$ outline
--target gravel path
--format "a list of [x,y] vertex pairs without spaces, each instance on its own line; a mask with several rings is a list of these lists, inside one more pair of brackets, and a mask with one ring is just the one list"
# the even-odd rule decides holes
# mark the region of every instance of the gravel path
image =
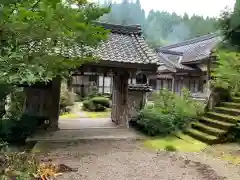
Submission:
[[240,167],[228,164],[224,161],[218,160],[204,154],[189,153],[157,152],[144,148],[141,142],[137,141],[125,140],[123,141],[88,141],[87,143],[63,144],[52,143],[47,145],[49,149],[44,154],[54,162],[59,163],[63,163],[73,168],[78,168],[77,172],[65,173],[61,176],[57,178],[60,180],[240,180]]

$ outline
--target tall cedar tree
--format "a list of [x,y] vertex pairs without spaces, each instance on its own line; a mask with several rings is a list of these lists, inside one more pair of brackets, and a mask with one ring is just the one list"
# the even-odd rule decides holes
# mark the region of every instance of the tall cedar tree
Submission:
[[240,57],[239,53],[240,49],[240,0],[236,0],[235,6],[233,11],[232,12],[228,11],[223,12],[222,16],[220,20],[220,27],[222,31],[224,40],[223,43],[221,43],[216,52],[218,65],[213,69],[213,74],[215,78],[214,82],[216,87],[221,87],[228,90],[233,94],[239,94],[240,88],[240,78],[239,80],[240,72]]
[[87,61],[94,60],[91,50],[97,46],[101,41],[106,39],[108,32],[101,27],[94,25],[93,21],[97,20],[101,16],[110,10],[107,8],[101,8],[96,4],[87,2],[87,0],[1,0],[0,5],[0,80],[9,83],[26,83],[30,84],[39,81],[48,81],[57,75],[64,76],[68,74],[70,70],[75,68]]

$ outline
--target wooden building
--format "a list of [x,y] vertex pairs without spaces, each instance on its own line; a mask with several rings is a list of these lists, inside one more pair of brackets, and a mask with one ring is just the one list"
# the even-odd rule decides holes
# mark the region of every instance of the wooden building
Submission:
[[[158,56],[159,64],[158,70],[156,72],[148,73],[148,83],[152,86],[153,90],[158,90],[166,88],[176,93],[180,93],[181,89],[185,88],[189,89],[193,96],[198,96],[202,97],[206,96],[205,85],[210,77],[209,76],[211,63],[214,58],[211,54],[212,51],[220,41],[222,39],[215,34],[210,34],[203,36],[179,43],[155,49]],[[92,90],[90,88],[93,82],[97,87],[100,93],[112,93],[112,76],[110,75],[107,76],[103,74],[89,74],[85,73],[84,77],[85,79],[81,81],[77,81],[78,77],[74,77],[73,83],[74,81],[75,92],[79,94],[86,94]],[[136,84],[136,74],[131,73],[129,79],[129,84]],[[80,92],[80,86],[85,88]]]
[[[76,77],[83,77],[89,74],[101,74],[105,76],[112,76],[112,113],[111,118],[116,124],[125,126],[129,116],[128,95],[128,83],[129,77],[139,71],[149,73],[156,72],[159,63],[158,57],[155,51],[149,48],[142,35],[142,30],[139,25],[131,26],[114,25],[103,23],[95,24],[111,31],[107,40],[102,42],[94,51],[94,55],[100,59],[99,61],[85,64],[74,71],[73,76]],[[60,92],[60,85],[61,83],[60,78],[56,77],[49,85],[48,87],[43,89],[38,87],[30,87],[26,89],[28,96],[26,101],[28,105],[25,110],[30,114],[43,115],[50,120],[49,128],[54,130],[58,129],[59,106]],[[78,55],[81,55],[80,51]],[[139,98],[145,98],[143,96]]]
[[194,96],[206,96],[205,85],[210,78],[210,71],[211,65],[214,59],[212,55],[212,51],[217,45],[220,42],[221,38],[215,34],[210,34],[203,36],[179,43],[163,47],[156,49],[159,59],[162,65],[158,67],[157,74],[154,74],[149,77],[149,83],[155,90],[159,90],[163,88],[166,88],[176,93],[180,93],[181,89],[185,88],[189,89]]

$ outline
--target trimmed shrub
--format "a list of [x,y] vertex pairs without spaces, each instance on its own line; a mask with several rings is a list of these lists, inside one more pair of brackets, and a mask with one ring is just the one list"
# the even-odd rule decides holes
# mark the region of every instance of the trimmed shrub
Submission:
[[92,99],[83,101],[83,106],[84,110],[93,111],[104,111],[105,109],[110,107],[110,100],[108,98],[104,97],[93,97]]
[[144,109],[140,114],[136,122],[141,128],[141,130],[151,136],[159,135],[163,135],[163,136],[167,135],[176,130],[176,128],[174,124],[174,116],[170,114],[164,114],[159,111],[156,109]]
[[95,97],[90,100],[95,104],[99,104],[107,108],[109,108],[110,102],[110,100],[106,97],[102,97],[98,96],[100,97]]

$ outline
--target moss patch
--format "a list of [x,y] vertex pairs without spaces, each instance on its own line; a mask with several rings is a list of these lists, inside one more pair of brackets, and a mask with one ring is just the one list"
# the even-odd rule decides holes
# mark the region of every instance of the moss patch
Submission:
[[106,118],[110,117],[111,113],[110,111],[105,111],[103,112],[84,112],[86,115],[86,117],[91,118]]
[[72,119],[79,118],[81,117],[77,114],[75,113],[74,113],[67,113],[60,116],[60,118]]
[[106,118],[110,117],[111,113],[111,111],[97,112],[93,112],[81,111],[83,112],[75,113],[67,113],[60,116],[60,118],[69,119],[84,118],[94,118],[92,119],[96,118],[94,119],[99,118]]
[[177,151],[186,152],[199,152],[206,148],[207,146],[208,145],[200,142],[194,141],[196,142],[192,142],[177,138],[178,137],[170,136],[172,137],[158,138],[154,139],[145,141],[145,146],[151,148],[158,150],[165,150],[167,146],[168,147],[174,147]]

